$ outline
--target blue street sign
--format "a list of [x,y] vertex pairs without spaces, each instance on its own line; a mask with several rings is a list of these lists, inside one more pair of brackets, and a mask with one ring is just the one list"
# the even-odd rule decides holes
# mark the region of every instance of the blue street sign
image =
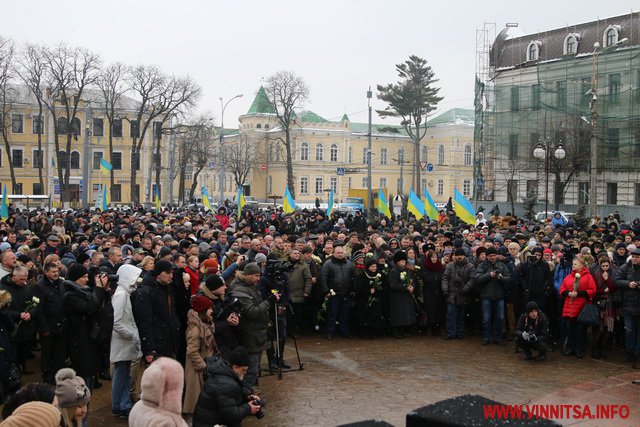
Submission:
[[211,161],[208,163],[208,167],[210,170],[215,169],[215,161]]
[[336,172],[338,176],[344,176],[345,174],[345,168],[343,167],[338,167]]
[[484,179],[482,178],[477,178],[476,181],[476,185],[480,187],[482,187],[484,184]]
[[427,166],[427,170],[428,172],[432,172],[434,168],[433,164],[432,163],[428,163]]

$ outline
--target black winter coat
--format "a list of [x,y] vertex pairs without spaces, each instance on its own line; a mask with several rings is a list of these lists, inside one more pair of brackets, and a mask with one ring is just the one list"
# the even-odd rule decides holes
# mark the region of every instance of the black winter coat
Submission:
[[322,291],[325,295],[330,289],[333,289],[337,295],[347,296],[353,289],[355,270],[352,262],[347,259],[339,260],[333,257],[330,257],[321,268],[319,280]]
[[238,330],[238,337],[240,344],[246,348],[249,353],[256,353],[268,349],[270,345],[267,332],[269,320],[269,310],[272,305],[269,299],[264,300],[256,285],[251,285],[237,278],[231,284],[228,298],[238,298],[241,308],[241,313],[240,322]]
[[[509,284],[510,276],[508,269],[504,263],[497,261],[493,265],[488,261],[483,261],[477,266],[475,273],[475,285],[480,294],[480,298],[484,299],[499,300],[504,298],[505,294],[505,287]],[[501,277],[497,276],[493,278],[491,276],[491,272],[495,270]]]
[[542,343],[546,342],[549,330],[549,322],[547,316],[543,312],[539,311],[538,317],[535,321],[529,317],[527,313],[524,313],[520,316],[515,328],[515,335],[517,336],[522,334],[522,332],[527,332],[530,334],[535,334],[537,342]]
[[58,278],[55,282],[51,282],[44,274],[41,279],[37,282],[33,288],[33,295],[40,299],[38,307],[38,325],[41,332],[47,332],[51,334],[57,335],[63,332],[66,319],[64,308],[63,299],[64,287],[62,286],[63,280]]
[[447,265],[442,280],[442,291],[448,304],[463,305],[469,305],[472,301],[471,291],[474,285],[475,268],[466,258],[460,263],[456,262],[452,262]]
[[193,417],[193,427],[212,427],[216,425],[224,425],[229,427],[240,426],[243,419],[252,413],[247,402],[247,395],[240,379],[232,370],[228,363],[220,356],[205,358],[207,365],[205,372],[205,382],[198,399]]
[[626,262],[618,271],[614,281],[617,288],[623,292],[623,315],[631,315],[636,316],[640,315],[640,285],[634,289],[629,288],[629,283],[633,281],[640,283],[640,266],[635,266],[630,262]]
[[[12,298],[11,302],[5,310],[11,320],[17,325],[21,319],[21,313],[25,312],[25,303],[32,299],[32,293],[30,287],[26,286],[17,286],[12,280],[12,274],[3,277],[0,281],[0,290],[4,290],[10,293]],[[28,312],[32,315],[30,321],[23,321],[18,328],[16,335],[11,339],[16,342],[20,342],[31,341],[35,339],[37,316],[36,309],[32,309]]]
[[[402,272],[411,277],[414,273],[406,269],[401,269],[396,265],[390,272],[388,278],[390,293],[389,301],[390,307],[390,314],[389,312],[390,324],[392,327],[401,326],[408,326],[416,323],[416,308],[414,300],[412,296],[408,291],[405,282],[401,278]],[[413,286],[415,291],[416,284],[414,280]]]

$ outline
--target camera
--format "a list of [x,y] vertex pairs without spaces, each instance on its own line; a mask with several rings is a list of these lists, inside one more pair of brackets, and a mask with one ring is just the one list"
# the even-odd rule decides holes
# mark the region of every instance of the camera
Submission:
[[233,313],[240,315],[242,308],[240,302],[238,298],[229,298],[224,301],[223,307],[216,317],[217,320],[225,320]]
[[119,276],[118,275],[110,274],[109,271],[108,267],[102,266],[104,267],[100,267],[98,275],[99,274],[103,274],[107,276],[110,287],[117,286],[118,280],[119,280]]
[[272,280],[276,282],[283,282],[287,277],[287,273],[293,270],[294,266],[291,262],[279,260],[267,260],[266,272],[267,276]]
[[254,399],[252,402],[253,405],[261,406],[260,407],[259,411],[255,414],[256,418],[259,419],[264,418],[265,414],[262,408],[266,406],[266,402],[262,399]]

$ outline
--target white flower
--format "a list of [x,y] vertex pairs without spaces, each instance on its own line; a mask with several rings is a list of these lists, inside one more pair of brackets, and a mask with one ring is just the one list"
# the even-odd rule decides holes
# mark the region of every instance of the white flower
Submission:
[[330,292],[331,296],[335,296],[336,294],[334,290],[332,289],[330,289]]
[[33,303],[38,304],[40,303],[40,299],[39,298],[34,296],[32,299]]
[[401,272],[400,275],[401,280],[404,280],[406,277],[406,272]]
[[575,276],[576,279],[579,279],[581,277],[579,273],[576,273]]
[[143,282],[143,278],[142,277],[138,277],[136,281],[137,283],[141,283]]
[[379,272],[376,276],[377,279],[380,279],[381,278],[381,274]]

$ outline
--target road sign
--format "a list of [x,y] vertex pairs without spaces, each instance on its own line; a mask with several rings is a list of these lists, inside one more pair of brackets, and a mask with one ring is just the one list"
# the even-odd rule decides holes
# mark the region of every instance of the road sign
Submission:
[[482,178],[477,178],[476,181],[476,185],[480,187],[484,186],[484,179]]
[[266,164],[262,164],[261,169],[262,171],[266,171]]
[[210,161],[208,164],[208,168],[211,170],[215,169],[215,161]]
[[337,175],[340,176],[344,176],[345,174],[345,168],[343,167],[338,167],[336,171]]
[[427,161],[420,161],[420,166],[422,170],[426,169],[427,165],[428,165]]
[[428,172],[432,172],[434,168],[434,165],[432,163],[428,163],[426,167],[426,168]]

